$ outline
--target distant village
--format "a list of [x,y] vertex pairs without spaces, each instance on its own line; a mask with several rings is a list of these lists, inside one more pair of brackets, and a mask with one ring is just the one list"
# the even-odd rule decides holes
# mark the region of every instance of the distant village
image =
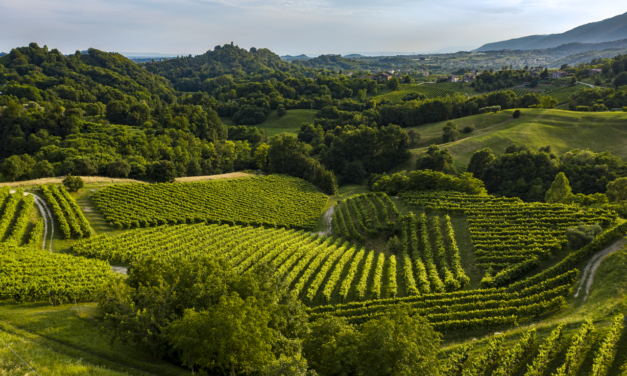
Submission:
[[[413,74],[415,75],[417,71],[407,69],[404,71],[400,69],[396,70],[393,69],[386,72],[381,72],[369,75],[360,75],[359,79],[368,79],[383,83],[388,81],[393,77],[400,78],[402,82],[404,76]],[[484,73],[484,70],[472,70],[462,75],[443,75],[437,77],[437,82],[469,83],[477,79],[477,77]],[[540,79],[543,71],[547,70],[548,74],[548,77],[555,79],[566,78],[573,74],[560,70],[548,72],[548,68],[541,65],[540,66],[532,67],[528,69],[531,73],[532,78]],[[602,73],[602,69],[589,69],[590,76]],[[417,74],[424,77],[430,76],[430,72],[426,70],[419,70]],[[353,72],[346,72],[342,74],[348,77],[353,77]],[[527,87],[531,86],[531,83],[525,82],[522,87]]]

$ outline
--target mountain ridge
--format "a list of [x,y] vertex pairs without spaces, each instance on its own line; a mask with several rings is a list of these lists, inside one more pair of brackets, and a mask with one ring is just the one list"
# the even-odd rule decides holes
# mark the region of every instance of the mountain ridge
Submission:
[[514,50],[528,50],[552,48],[571,43],[599,43],[615,41],[627,38],[627,13],[600,21],[582,25],[562,33],[543,35],[534,35],[497,42],[489,43],[482,46],[474,51],[491,51],[507,49]]

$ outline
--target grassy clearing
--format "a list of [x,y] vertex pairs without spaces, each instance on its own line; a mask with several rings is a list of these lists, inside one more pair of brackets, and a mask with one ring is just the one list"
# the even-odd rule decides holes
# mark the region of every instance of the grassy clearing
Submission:
[[[576,148],[583,149],[588,148],[595,152],[609,151],[615,155],[627,160],[627,150],[624,146],[627,135],[627,113],[615,112],[587,113],[548,109],[523,109],[520,119],[513,119],[512,114],[514,110],[508,110],[493,114],[476,115],[455,120],[460,130],[469,125],[476,129],[470,134],[462,134],[462,139],[445,145],[456,159],[457,166],[464,168],[468,164],[473,153],[478,149],[489,147],[497,154],[503,153],[509,144],[516,143],[525,145],[534,150],[547,145],[551,145],[555,153],[559,155]],[[398,171],[412,166],[418,156],[426,151],[426,145],[441,143],[442,128],[447,122],[443,122],[414,127],[421,135],[421,147],[412,151],[413,155],[410,161],[397,168]]]
[[[16,305],[0,301],[0,336],[41,375],[181,375],[190,373],[182,369],[162,361],[150,363],[147,356],[130,346],[125,346],[118,343],[111,344],[109,338],[99,331],[94,303],[86,303],[78,306],[68,305],[53,307],[46,303],[31,303]],[[0,368],[9,372],[0,371],[0,375],[28,375],[32,373],[5,347],[0,350]]]
[[[268,137],[283,133],[299,134],[301,124],[307,122],[311,122],[315,117],[317,110],[297,109],[291,109],[293,110],[288,110],[286,115],[282,117],[277,116],[276,111],[272,111],[263,123],[255,125],[253,126],[261,129],[265,129],[268,133]],[[230,118],[221,118],[222,122],[226,125],[231,126],[235,125]]]

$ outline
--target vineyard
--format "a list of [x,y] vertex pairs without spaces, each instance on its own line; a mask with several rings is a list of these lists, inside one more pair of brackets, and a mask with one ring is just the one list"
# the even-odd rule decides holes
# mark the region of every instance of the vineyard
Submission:
[[53,254],[28,247],[16,247],[12,245],[0,245],[0,299],[10,299],[16,303],[28,301],[47,301],[54,305],[65,303],[74,303],[78,301],[92,298],[98,287],[113,273],[110,266],[107,262],[64,254]]
[[35,211],[35,198],[31,195],[25,195],[22,189],[17,189],[15,193],[11,194],[9,187],[0,188],[0,206],[1,210],[0,223],[0,240],[4,245],[41,247],[43,240],[43,222],[40,218],[36,224],[31,224],[31,219]]
[[[584,322],[577,333],[569,339],[564,335],[565,325],[558,325],[542,343],[536,344],[536,329],[530,329],[525,331],[511,348],[507,349],[504,345],[505,336],[499,333],[490,339],[487,349],[475,355],[471,355],[472,345],[467,344],[451,354],[442,366],[442,374],[446,376],[512,376],[516,375],[533,376],[549,375],[556,376],[573,376],[577,375],[608,376],[611,369],[618,369],[623,363],[623,359],[616,359],[616,353],[618,349],[618,342],[624,331],[623,316],[619,315],[613,319],[611,327],[599,336],[594,336],[596,330],[594,325],[589,321]],[[584,360],[588,357],[592,359],[592,365],[584,366]]]
[[545,94],[557,100],[559,104],[566,103],[572,94],[576,93],[578,91],[587,87],[586,85],[576,85],[572,86],[568,86],[563,88],[559,88],[548,92]]
[[466,215],[470,228],[472,242],[475,249],[476,264],[485,270],[494,270],[494,275],[487,273],[482,282],[483,287],[504,286],[513,280],[538,267],[541,260],[547,259],[561,250],[567,243],[565,232],[568,227],[575,227],[581,224],[600,224],[607,227],[617,219],[617,213],[600,209],[591,209],[584,211],[569,205],[544,204],[540,203],[527,204],[516,198],[498,198],[490,196],[474,196],[457,193],[414,193],[410,192],[399,195],[409,205],[423,207],[427,212],[434,213],[442,211]]
[[47,203],[50,207],[59,225],[61,231],[67,240],[73,236],[78,238],[85,237],[89,237],[95,235],[88,221],[83,214],[80,208],[64,187],[58,187],[54,185],[47,186],[44,185],[40,186]]
[[[189,223],[218,223],[309,229],[314,227],[328,200],[327,196],[319,192],[309,183],[303,180],[286,176],[272,176],[190,183],[158,184],[134,184],[111,186],[96,192],[93,196],[96,207],[109,223],[119,228],[130,228]],[[71,228],[63,233],[73,233],[75,229]]]
[[332,221],[333,235],[349,240],[364,242],[365,238],[370,237],[378,237],[381,231],[393,229],[395,220],[401,215],[396,206],[390,198],[385,193],[370,193],[366,194],[353,196],[338,205],[334,213]]

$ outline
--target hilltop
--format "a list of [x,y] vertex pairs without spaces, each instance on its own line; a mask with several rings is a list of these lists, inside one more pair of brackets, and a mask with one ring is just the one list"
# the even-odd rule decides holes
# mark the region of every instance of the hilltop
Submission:
[[235,77],[240,77],[252,74],[259,74],[265,79],[275,78],[281,80],[291,75],[299,76],[300,69],[296,66],[282,60],[280,56],[264,48],[251,48],[247,50],[231,44],[226,44],[222,46],[218,46],[201,55],[194,56],[190,55],[148,64],[146,66],[146,70],[167,78],[178,91],[196,92],[202,88],[202,83],[207,79],[227,75],[231,75]]
[[614,41],[627,38],[627,13],[601,21],[586,24],[563,33],[547,35],[535,35],[503,41],[485,44],[475,51],[490,51],[507,49],[516,50],[529,50],[551,48],[570,43],[578,42],[583,43],[596,43]]

